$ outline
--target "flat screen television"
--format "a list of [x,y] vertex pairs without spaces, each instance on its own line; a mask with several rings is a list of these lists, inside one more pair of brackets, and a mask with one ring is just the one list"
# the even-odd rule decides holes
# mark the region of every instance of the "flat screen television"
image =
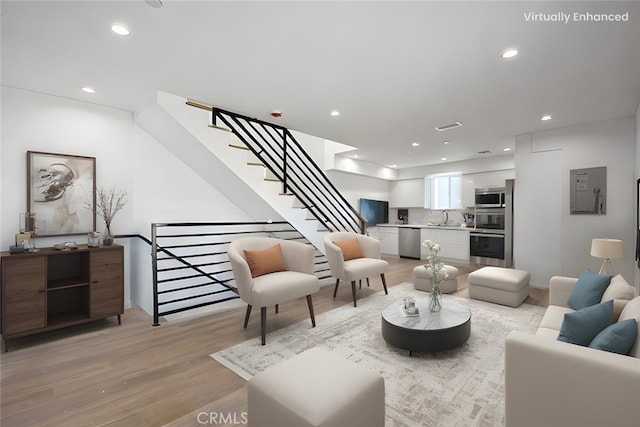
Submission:
[[389,217],[388,218],[389,204],[387,201],[383,201],[361,198],[359,202],[360,213],[367,221],[367,226],[371,227],[380,224],[384,224],[388,223]]

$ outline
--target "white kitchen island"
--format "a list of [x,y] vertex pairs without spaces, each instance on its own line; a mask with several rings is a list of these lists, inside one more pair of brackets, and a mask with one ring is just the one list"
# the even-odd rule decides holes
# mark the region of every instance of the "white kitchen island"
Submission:
[[[451,262],[461,264],[469,264],[469,234],[474,228],[459,226],[439,226],[419,224],[379,224],[375,227],[370,228],[370,235],[379,239],[381,243],[381,251],[384,255],[391,256],[399,256],[398,249],[398,231],[400,227],[421,228],[421,241],[430,240],[440,245],[441,249],[440,256],[443,261]],[[427,255],[427,251],[425,247],[421,247],[421,259],[426,259]]]

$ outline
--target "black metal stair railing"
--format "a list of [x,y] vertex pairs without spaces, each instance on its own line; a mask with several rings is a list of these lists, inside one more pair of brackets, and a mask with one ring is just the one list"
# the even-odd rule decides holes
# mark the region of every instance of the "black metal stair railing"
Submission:
[[[364,234],[366,230],[366,221],[345,198],[308,154],[287,128],[257,119],[209,106],[212,112],[212,125],[217,128],[219,121],[245,144],[248,149],[282,182],[284,192],[291,192],[310,213],[329,231],[349,231]],[[187,104],[203,108],[202,104],[189,101]]]
[[[299,241],[311,245],[290,223],[284,222],[223,222],[201,223],[152,223],[152,249],[154,326],[159,325],[160,317],[239,298],[227,254],[227,245],[236,238],[251,236],[264,236]],[[321,279],[331,276],[327,261],[323,254],[315,249],[314,273]]]

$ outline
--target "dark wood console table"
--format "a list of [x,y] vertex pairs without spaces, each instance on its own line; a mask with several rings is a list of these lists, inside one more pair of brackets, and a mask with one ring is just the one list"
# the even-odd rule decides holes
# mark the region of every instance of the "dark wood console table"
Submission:
[[81,244],[76,250],[58,250],[54,248],[43,248],[36,252],[13,254],[1,252],[2,324],[2,334],[6,352],[9,340],[42,332],[66,327],[116,315],[121,324],[121,315],[124,311],[124,270],[123,247],[119,245],[106,246],[91,248]]

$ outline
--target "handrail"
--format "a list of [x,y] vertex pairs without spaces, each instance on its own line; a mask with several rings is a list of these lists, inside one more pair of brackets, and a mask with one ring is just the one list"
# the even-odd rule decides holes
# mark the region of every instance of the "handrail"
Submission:
[[[247,147],[282,183],[284,193],[291,192],[315,217],[325,228],[332,231],[345,230],[366,233],[366,221],[346,199],[304,149],[289,130],[285,127],[208,105],[198,101],[187,100],[186,104],[198,108],[204,109],[212,112],[212,126],[233,132]],[[220,127],[216,122],[219,118],[227,128]]]
[[[283,146],[293,147],[298,158],[300,158],[300,153],[307,154],[294,137],[286,128],[256,119],[219,109],[214,109],[212,113],[214,117],[222,119],[234,132],[274,174],[284,182],[293,177],[291,173],[284,175],[285,164],[289,164],[289,170],[298,165],[303,176],[294,172],[298,180],[288,180],[288,189],[297,196],[325,227],[335,230],[343,229],[354,231],[364,232],[364,224],[355,224],[346,217],[341,209],[350,210],[357,220],[359,215],[340,193],[332,186],[324,173],[307,155],[307,162],[287,162],[287,158],[282,158],[282,166],[274,157],[275,153],[268,152],[258,139],[248,131],[241,121],[242,119],[250,124],[254,122],[282,131]],[[255,143],[256,147],[235,128],[225,116],[230,117],[251,140]],[[317,191],[310,190],[309,183],[311,183],[316,187]],[[260,134],[264,141],[269,145],[268,141]],[[284,138],[285,134],[291,138]],[[323,197],[330,205],[324,202]],[[305,185],[307,191],[301,186]],[[329,217],[333,214],[333,220]],[[321,207],[325,208],[319,211]]]
[[138,238],[144,241],[150,245],[152,245],[152,241],[150,240],[146,237],[140,234],[122,234],[118,235],[113,235],[114,239],[119,238]]
[[[219,303],[239,298],[235,285],[235,280],[227,255],[227,245],[235,238],[251,235],[269,236],[289,240],[301,240],[307,244],[311,244],[287,221],[267,221],[265,222],[198,222],[156,223],[152,224],[152,239],[150,243],[152,248],[153,286],[153,325],[157,327],[162,316]],[[316,249],[314,265],[315,274],[320,278],[328,277],[330,273],[326,258]]]

